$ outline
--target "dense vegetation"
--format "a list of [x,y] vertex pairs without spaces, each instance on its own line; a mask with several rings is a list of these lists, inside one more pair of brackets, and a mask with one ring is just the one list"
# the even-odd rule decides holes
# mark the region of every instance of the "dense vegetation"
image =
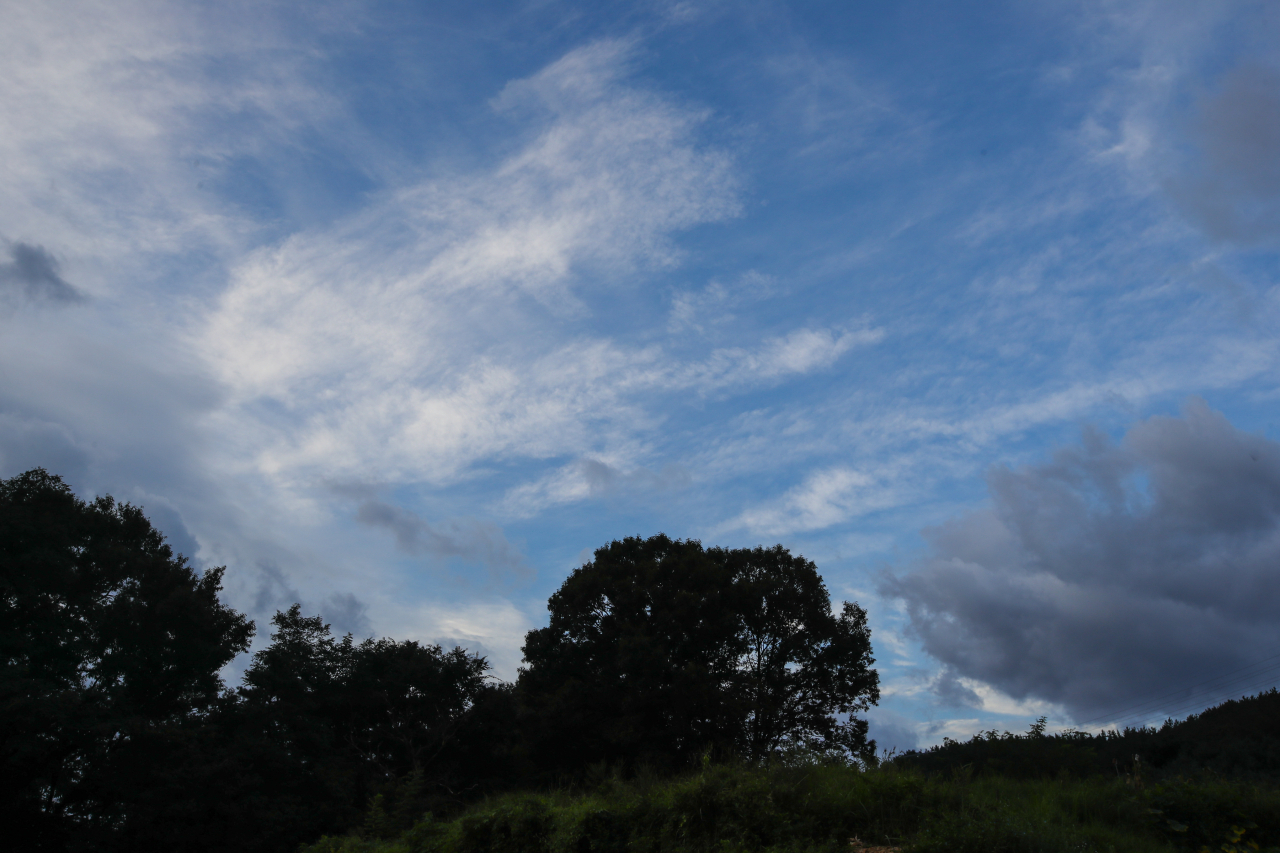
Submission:
[[1227,853],[1280,849],[1280,795],[1277,789],[1219,780],[1175,781],[1143,787],[1107,778],[1016,780],[1000,777],[935,777],[887,765],[875,769],[810,760],[755,766],[712,766],[674,778],[609,779],[571,791],[513,793],[495,797],[443,819],[428,814],[406,832],[387,832],[373,815],[358,834],[320,840],[304,853],[583,853],[599,851],[700,851],[912,851],[916,853],[1145,853],[1212,850]]
[[660,534],[645,540],[631,537],[596,550],[593,561],[575,571],[549,600],[550,625],[528,633],[517,689],[541,727],[529,733],[536,766],[562,775],[598,763],[627,768],[643,765],[677,770],[706,752],[760,759],[785,746],[871,755],[865,721],[833,716],[866,709],[879,696],[865,611],[847,601],[840,616],[833,616],[829,595],[813,564],[779,546],[769,549],[704,549],[699,542],[675,542]]
[[837,617],[815,565],[782,549],[724,550],[658,536],[611,542],[572,575],[550,601],[551,625],[529,633],[518,683],[494,683],[484,658],[432,645],[334,636],[320,618],[303,614],[299,605],[275,615],[270,643],[255,654],[240,686],[228,690],[218,671],[249,646],[255,625],[218,600],[223,568],[196,573],[135,507],[104,498],[84,503],[57,477],[38,468],[0,483],[0,808],[10,841],[30,850],[292,850],[300,843],[358,826],[368,813],[387,831],[410,826],[424,813],[453,814],[487,794],[578,781],[603,766],[628,775],[647,770],[677,773],[704,755],[760,761],[781,750],[810,749],[845,760],[872,755],[864,721],[847,716],[877,701],[878,686],[864,610],[847,601]]
[[1274,688],[1257,696],[1231,700],[1180,721],[1167,720],[1161,727],[1132,728],[1095,734],[1073,731],[1046,735],[1043,719],[1024,737],[992,731],[981,733],[965,743],[950,740],[927,750],[910,752],[895,759],[899,766],[934,774],[968,773],[1019,779],[1031,779],[1047,777],[1138,776],[1154,780],[1210,774],[1222,778],[1280,783],[1280,693]]
[[[1180,723],[1095,736],[1079,733],[1048,735],[1041,719],[1024,735],[991,732],[868,766],[807,752],[778,753],[766,762],[705,762],[701,768],[672,777],[642,773],[627,779],[614,775],[548,790],[503,794],[446,815],[427,814],[411,826],[395,826],[376,801],[356,834],[322,839],[304,853],[582,853],[589,851],[913,851],[917,853],[1129,853],[1182,851],[1236,853],[1280,850],[1280,788],[1275,783],[1275,765],[1262,767],[1277,721],[1277,692],[1229,702]],[[1235,779],[1214,769],[1234,766]]]
[[1023,735],[992,732],[879,761],[857,714],[879,698],[865,611],[850,602],[836,612],[814,565],[781,547],[729,550],[659,536],[612,541],[569,577],[549,602],[550,623],[526,636],[524,666],[515,684],[496,683],[484,658],[431,644],[341,637],[296,605],[273,616],[270,641],[255,653],[240,685],[228,689],[217,673],[250,645],[255,625],[218,600],[223,568],[198,573],[170,549],[138,508],[106,498],[83,502],[56,476],[37,470],[0,482],[0,811],[9,844],[23,850],[148,851],[201,850],[423,853],[766,850],[1067,851],[1280,851],[1280,695],[1273,690],[1156,729],[1048,734],[1043,719]]

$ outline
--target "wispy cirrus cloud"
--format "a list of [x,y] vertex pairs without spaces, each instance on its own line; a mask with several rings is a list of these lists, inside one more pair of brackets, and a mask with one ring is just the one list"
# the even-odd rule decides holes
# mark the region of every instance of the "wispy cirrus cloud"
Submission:
[[[320,90],[309,76],[317,55],[290,41],[273,5],[263,4],[254,15],[217,15],[194,5],[127,0],[107,6],[71,0],[36,4],[7,4],[0,48],[0,155],[7,165],[0,178],[0,190],[9,201],[0,212],[0,236],[44,245],[92,280],[91,292],[112,292],[121,298],[155,275],[154,263],[181,264],[183,253],[195,250],[223,257],[257,241],[258,226],[242,207],[215,190],[249,158],[262,155],[302,128],[324,126],[340,112],[338,101]],[[97,268],[103,264],[132,273],[119,279]]]
[[523,148],[480,174],[443,178],[391,193],[334,231],[294,237],[278,248],[263,251],[239,270],[204,332],[204,350],[246,415],[273,401],[291,412],[288,432],[261,434],[258,464],[265,472],[365,473],[443,481],[478,459],[512,456],[544,457],[607,451],[610,434],[622,442],[654,420],[645,400],[683,389],[711,393],[824,369],[853,348],[881,342],[885,330],[868,326],[802,328],[751,347],[721,347],[694,361],[675,357],[657,345],[635,347],[603,337],[566,333],[578,311],[575,289],[587,287],[579,272],[669,266],[677,256],[668,236],[677,229],[737,215],[737,182],[726,154],[698,142],[700,115],[627,83],[630,46],[604,41],[575,51],[530,78],[508,85],[494,102],[505,112],[532,115],[540,128]]
[[[228,598],[260,618],[298,598],[354,630],[465,641],[514,663],[531,612],[458,577],[526,561],[547,593],[584,537],[662,529],[744,543],[767,535],[818,558],[833,587],[871,589],[865,567],[915,543],[915,532],[981,497],[980,472],[995,461],[1027,462],[1083,419],[1112,430],[1196,392],[1256,427],[1277,394],[1279,296],[1272,285],[1274,17],[1261,3],[1136,0],[1037,5],[1012,16],[962,8],[976,38],[1017,49],[973,52],[936,20],[904,32],[866,4],[759,4],[737,16],[724,4],[670,4],[664,22],[605,6],[366,3],[292,7],[53,0],[9,5],[0,43],[0,294],[19,309],[0,317],[0,461],[9,473],[42,462],[68,472],[80,488],[144,501],[202,563],[230,563]],[[918,667],[910,701],[933,704],[941,694],[981,715],[1030,711],[968,670],[937,670],[900,630],[910,619],[901,600],[873,603],[884,667]],[[955,581],[957,601],[972,601],[990,573]],[[985,724],[970,720],[915,729],[923,735]],[[355,495],[326,488],[331,482],[379,484]],[[866,39],[827,39],[846,25]],[[458,572],[422,571],[445,560]]]
[[902,501],[901,484],[886,476],[887,471],[860,470],[844,466],[836,466],[813,471],[800,484],[788,490],[776,500],[744,511],[725,525],[726,529],[743,528],[769,537],[827,528],[873,511],[896,505]]
[[769,339],[756,349],[728,348],[714,350],[705,363],[688,365],[680,371],[694,387],[714,388],[805,373],[827,367],[855,347],[877,344],[886,337],[884,328],[858,328],[850,330],[827,328],[803,328],[781,337]]
[[[221,373],[242,396],[279,395],[340,374],[368,375],[375,381],[411,369],[423,375],[461,366],[474,346],[500,341],[514,324],[529,332],[522,295],[550,302],[554,310],[575,310],[570,287],[581,269],[600,264],[617,271],[635,265],[666,265],[675,257],[666,237],[674,230],[736,214],[736,182],[726,153],[697,145],[698,116],[620,81],[629,55],[625,43],[606,42],[579,49],[528,80],[507,87],[498,102],[510,111],[524,105],[542,129],[518,152],[482,173],[439,178],[391,192],[331,232],[295,237],[242,266],[209,324],[206,347]],[[455,358],[449,356],[459,341],[469,346]]]
[[[691,471],[679,465],[668,464],[655,471],[620,459],[606,460],[586,456],[554,469],[533,480],[508,489],[499,505],[503,513],[518,518],[531,517],[550,507],[586,500],[632,496],[645,493],[660,494],[683,490],[691,485]],[[625,456],[638,455],[634,452]]]

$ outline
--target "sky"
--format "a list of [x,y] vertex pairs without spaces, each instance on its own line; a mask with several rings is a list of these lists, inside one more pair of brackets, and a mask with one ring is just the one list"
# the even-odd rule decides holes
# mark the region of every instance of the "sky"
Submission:
[[728,547],[782,544],[816,563],[836,601],[856,600],[869,610],[883,699],[868,717],[880,747],[906,749],[1049,718],[1051,729],[1157,722],[1277,682],[1280,646],[1280,7],[1263,1],[744,2],[84,2],[0,0],[0,477],[43,466],[77,490],[137,503],[195,567],[227,566],[224,600],[258,620],[260,647],[274,612],[296,601],[343,632],[461,645],[488,657],[498,678],[514,678],[525,631],[547,624],[546,599],[598,547],[623,536],[661,533]]

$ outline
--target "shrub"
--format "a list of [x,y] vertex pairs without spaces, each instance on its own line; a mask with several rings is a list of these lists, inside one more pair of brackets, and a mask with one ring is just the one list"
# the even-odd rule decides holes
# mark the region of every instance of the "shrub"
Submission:
[[1180,781],[1137,790],[1116,779],[1019,780],[990,776],[931,777],[889,766],[873,769],[817,761],[769,767],[726,765],[663,781],[603,778],[592,789],[503,795],[483,802],[446,821],[427,816],[396,840],[378,843],[356,839],[328,839],[308,849],[309,853],[715,853],[831,853],[860,849],[853,842],[911,853],[1153,853],[1251,850],[1250,841],[1266,849],[1280,838],[1280,791],[1260,786],[1216,781]]

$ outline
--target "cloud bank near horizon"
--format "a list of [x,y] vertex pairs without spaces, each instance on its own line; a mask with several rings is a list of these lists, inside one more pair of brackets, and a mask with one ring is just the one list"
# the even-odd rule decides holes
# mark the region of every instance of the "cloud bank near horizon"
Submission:
[[881,594],[905,601],[912,631],[927,652],[948,668],[933,688],[945,705],[978,707],[982,704],[960,677],[988,684],[1016,699],[1039,699],[1060,705],[1077,721],[1100,717],[1172,692],[1163,705],[1149,708],[1151,718],[1185,704],[1189,694],[1176,691],[1259,661],[1280,639],[1275,617],[1280,591],[1280,442],[1238,430],[1201,400],[1191,400],[1180,417],[1156,416],[1132,426],[1118,443],[1088,428],[1080,445],[1058,449],[1051,461],[1012,468],[998,465],[987,476],[992,506],[953,518],[925,533],[930,553],[919,562],[882,578]]

